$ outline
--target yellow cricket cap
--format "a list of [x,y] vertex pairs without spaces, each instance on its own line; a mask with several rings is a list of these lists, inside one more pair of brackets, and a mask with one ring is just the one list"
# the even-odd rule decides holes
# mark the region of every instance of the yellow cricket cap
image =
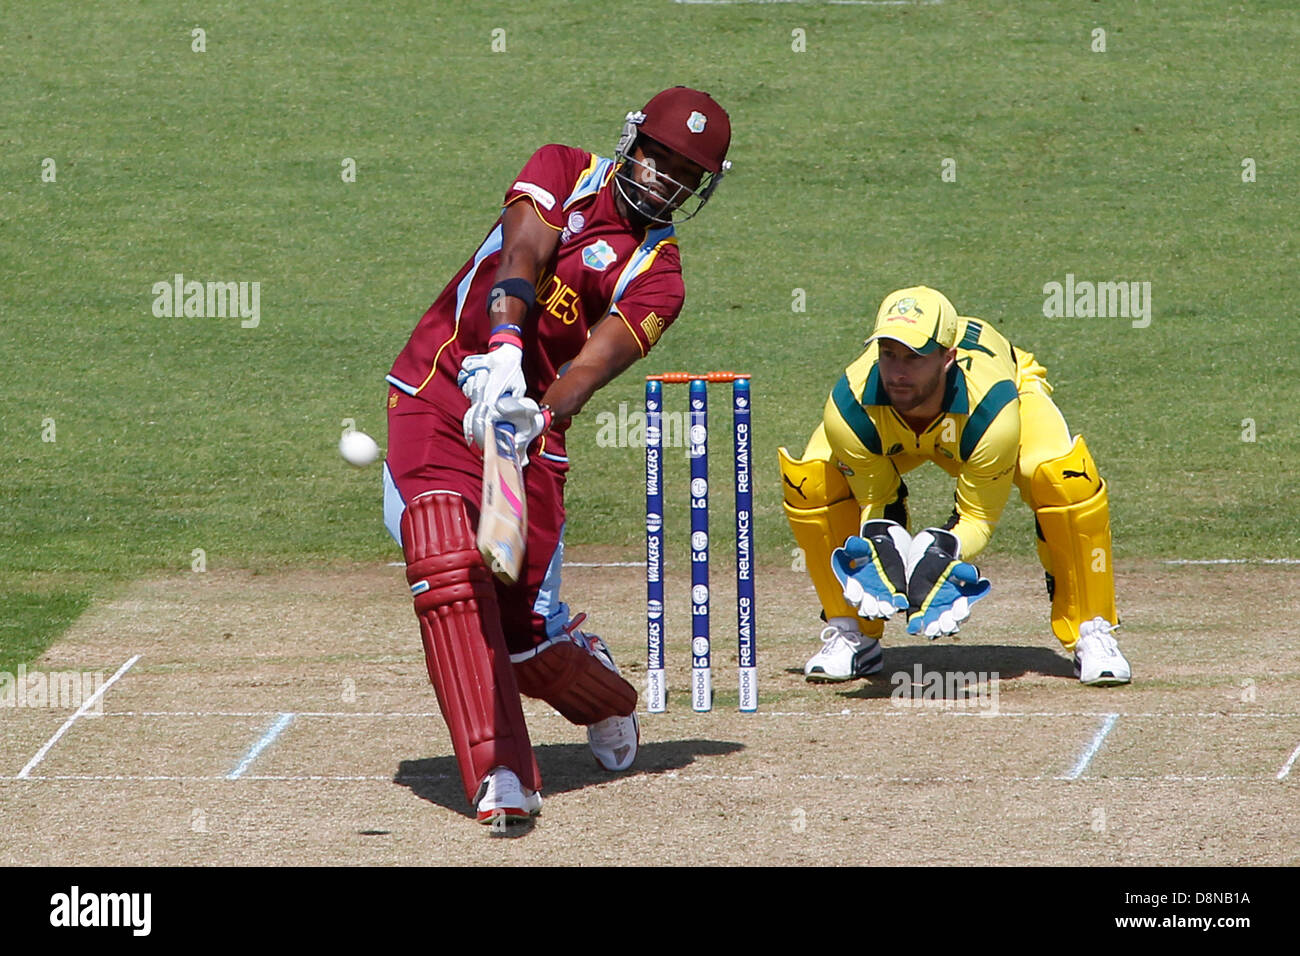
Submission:
[[894,291],[884,299],[877,314],[875,326],[867,343],[884,337],[898,341],[919,354],[929,354],[937,349],[948,349],[957,345],[958,313],[948,298],[936,290],[925,286],[917,286]]

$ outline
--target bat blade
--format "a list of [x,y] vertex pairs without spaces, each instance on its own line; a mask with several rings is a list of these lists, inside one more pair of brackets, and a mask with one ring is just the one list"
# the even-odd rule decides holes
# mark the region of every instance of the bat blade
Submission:
[[481,508],[477,537],[477,546],[485,562],[496,576],[507,583],[516,583],[522,567],[527,521],[526,497],[521,463],[515,449],[514,427],[506,421],[494,423],[490,440],[484,450],[484,465]]

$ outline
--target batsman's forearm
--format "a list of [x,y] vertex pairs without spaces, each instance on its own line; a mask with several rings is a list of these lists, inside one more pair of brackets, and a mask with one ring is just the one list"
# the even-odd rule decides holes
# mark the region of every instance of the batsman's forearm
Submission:
[[578,413],[595,392],[609,380],[602,371],[590,366],[575,366],[570,368],[548,388],[540,402],[550,407],[553,418],[566,418]]
[[597,390],[615,378],[638,360],[642,353],[641,347],[623,322],[613,320],[608,316],[593,329],[581,351],[546,391],[541,401],[551,408],[553,418],[565,418],[576,414]]
[[530,310],[524,301],[511,295],[503,295],[498,298],[489,312],[490,330],[504,324],[513,325],[523,329]]
[[541,270],[541,264],[530,250],[523,248],[516,250],[512,250],[509,254],[503,253],[495,275],[495,281],[499,282],[511,278],[521,278],[536,286]]
[[[511,324],[523,329],[530,309],[523,300],[512,295],[505,295],[493,300],[490,310],[491,326],[495,327],[502,324]],[[539,273],[539,268],[528,255],[520,253],[509,259],[504,259],[497,270],[495,281],[499,283],[507,279],[522,279],[535,287]]]

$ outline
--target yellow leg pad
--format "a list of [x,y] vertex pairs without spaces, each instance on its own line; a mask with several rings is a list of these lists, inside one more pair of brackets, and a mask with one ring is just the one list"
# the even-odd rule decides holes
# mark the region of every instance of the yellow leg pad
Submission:
[[[778,450],[785,499],[784,508],[795,540],[804,553],[806,566],[826,618],[857,616],[857,609],[844,600],[841,587],[830,566],[831,553],[851,536],[859,533],[861,512],[844,476],[829,460],[830,449],[819,426],[804,453],[814,455],[824,451],[828,458],[811,457],[803,460],[793,458],[784,446]],[[860,632],[866,636],[880,639],[885,621],[859,619]]]
[[844,600],[841,586],[830,566],[832,551],[842,546],[845,540],[859,531],[858,521],[859,511],[856,501],[851,498],[828,506],[810,509],[796,509],[786,503],[784,507],[795,540],[804,553],[807,569],[826,617],[857,616],[857,610]]
[[[793,458],[785,448],[778,449],[784,497],[787,506],[797,509],[810,509],[847,500],[854,501],[853,496],[845,477],[828,459],[815,458],[803,460]],[[857,534],[856,517],[854,528],[847,534]],[[843,537],[836,546],[843,543]]]
[[1076,436],[1068,454],[1043,462],[1033,471],[1030,486],[1034,509],[1068,506],[1088,500],[1102,488],[1102,482],[1095,464],[1081,436]]
[[794,459],[783,446],[778,451],[785,500],[784,505],[794,538],[804,553],[807,569],[827,618],[841,616],[856,616],[856,609],[844,602],[841,587],[830,566],[831,553],[849,537],[858,533],[860,510],[844,476],[829,460],[816,457],[804,460]]
[[1107,490],[1104,481],[1099,481],[1099,490],[1085,501],[1064,506],[1039,508],[1034,512],[1045,538],[1055,584],[1051,615],[1053,632],[1067,650],[1072,650],[1079,636],[1080,625],[1098,615],[1113,623],[1118,623],[1116,607]]

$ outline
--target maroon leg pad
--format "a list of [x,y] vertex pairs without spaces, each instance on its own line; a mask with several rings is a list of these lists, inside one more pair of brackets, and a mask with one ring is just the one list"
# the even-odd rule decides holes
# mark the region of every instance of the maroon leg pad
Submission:
[[493,768],[501,765],[513,771],[527,789],[539,790],[542,782],[529,739],[516,682],[502,632],[493,578],[478,553],[476,539],[460,494],[436,492],[419,496],[409,503],[402,517],[401,532],[416,613],[419,620],[428,673],[452,740],[467,798],[472,802],[482,778]]
[[637,692],[627,680],[610,670],[589,652],[575,644],[566,641],[551,645],[527,660],[514,664],[519,690],[529,696],[543,700],[571,722],[580,725],[589,725],[613,716],[629,716],[636,708]]

